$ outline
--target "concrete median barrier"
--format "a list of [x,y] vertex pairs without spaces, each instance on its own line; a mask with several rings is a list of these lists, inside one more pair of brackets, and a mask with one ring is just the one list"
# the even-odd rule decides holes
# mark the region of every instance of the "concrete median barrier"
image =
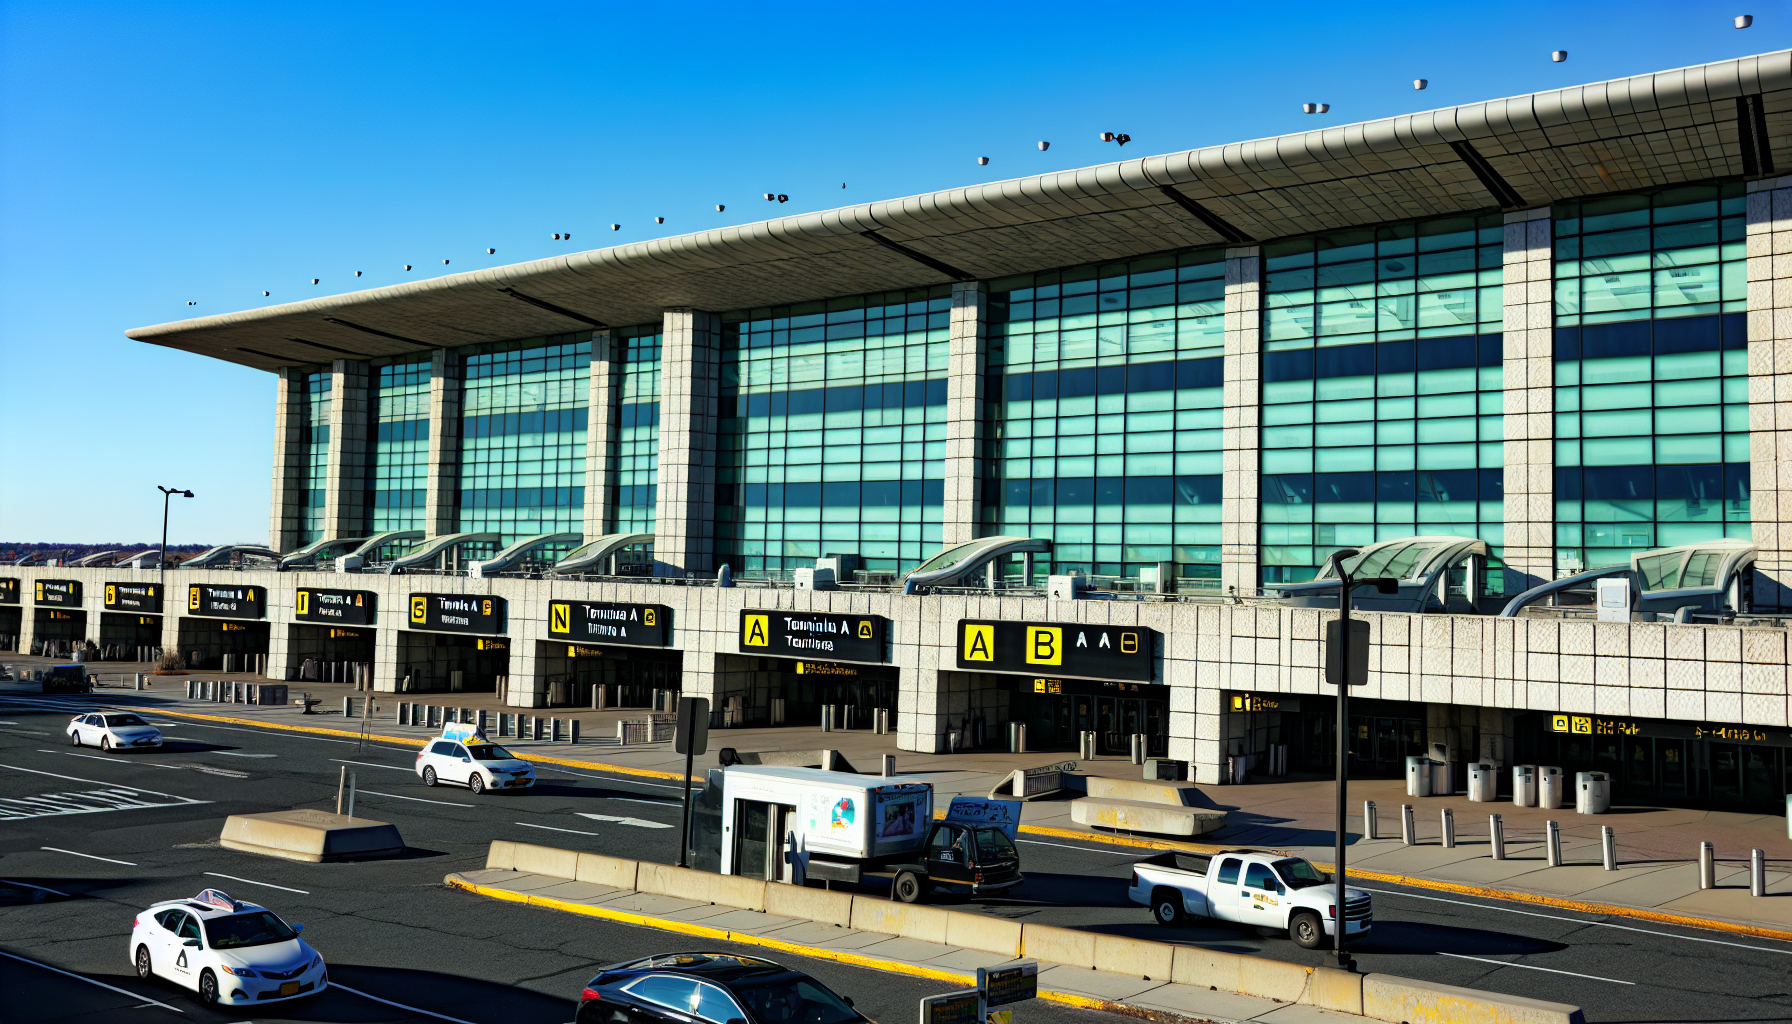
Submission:
[[657,894],[757,911],[765,911],[765,890],[767,882],[735,875],[723,875],[649,862],[639,862],[636,887],[641,892]]
[[945,942],[950,945],[1013,957],[1020,956],[1023,927],[1019,922],[977,913],[953,911],[948,913]]
[[948,912],[941,908],[881,900],[856,895],[853,902],[850,927],[860,930],[884,933],[944,944],[946,940]]
[[578,855],[576,851],[564,850],[524,843],[515,843],[512,870],[572,879],[576,877]]
[[1326,967],[1313,968],[1307,980],[1307,989],[1299,1001],[1303,1004],[1359,1016],[1363,1014],[1363,975]]
[[1084,798],[1071,802],[1072,820],[1081,825],[1176,836],[1195,836],[1218,830],[1225,826],[1226,812],[1141,801],[1110,799]]
[[637,889],[639,861],[588,853],[579,853],[575,876],[576,880],[631,890]]
[[1371,973],[1362,980],[1363,1014],[1381,1020],[1406,1024],[1586,1024],[1582,1011],[1575,1006]]
[[765,887],[764,899],[766,912],[775,915],[835,925],[843,928],[850,927],[854,895],[847,893],[772,882]]
[[1021,955],[1041,960],[1046,960],[1077,967],[1093,969],[1095,965],[1095,933],[1054,926],[1029,924],[1023,924]]
[[1160,981],[1169,981],[1173,971],[1173,954],[1175,947],[1165,943],[1114,935],[1095,934],[1093,966],[1096,970]]
[[389,823],[363,818],[352,818],[319,810],[299,809],[228,816],[220,837],[220,844],[228,849],[311,863],[330,861],[397,857],[404,853],[405,845],[396,827]]

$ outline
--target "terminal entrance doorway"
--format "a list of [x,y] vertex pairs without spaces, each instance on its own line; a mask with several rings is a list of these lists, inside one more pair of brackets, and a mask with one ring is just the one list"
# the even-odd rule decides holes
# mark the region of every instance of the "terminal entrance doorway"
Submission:
[[375,630],[371,628],[352,628],[335,626],[294,624],[290,626],[290,681],[354,681],[358,673],[369,680],[375,652]]
[[900,670],[894,666],[857,663],[821,662],[794,659],[728,656],[727,670],[712,709],[712,727],[761,727],[778,725],[819,726],[824,704],[846,709],[837,712],[836,727],[869,730],[875,726],[877,708],[888,710],[890,730],[896,731]]
[[[1403,778],[1406,757],[1426,754],[1426,711],[1423,703],[1354,698],[1348,702],[1350,722],[1348,762],[1352,778]],[[1335,775],[1335,738],[1336,700],[1334,692],[1279,699],[1283,711],[1228,711],[1229,715],[1246,714],[1253,718],[1248,732],[1264,743],[1288,743],[1289,770]],[[1262,749],[1242,750],[1242,754],[1260,753]],[[1297,699],[1299,710],[1286,710]],[[1274,736],[1267,735],[1272,724],[1277,726]]]
[[1613,800],[1716,807],[1783,814],[1792,784],[1792,730],[1686,721],[1614,718],[1529,712],[1518,715],[1514,721],[1515,763],[1559,766],[1571,780],[1575,772],[1596,771],[1611,775]]
[[231,656],[233,666],[244,664],[239,656],[248,655],[266,656],[269,651],[270,625],[264,621],[243,622],[182,616],[179,621],[178,630],[179,652],[190,670],[223,670],[225,655]]
[[683,651],[624,645],[571,644],[563,641],[538,641],[538,654],[547,685],[547,707],[596,707],[601,691],[602,707],[652,709],[655,691],[682,690]]
[[152,651],[162,646],[162,616],[102,612],[100,619],[100,655],[102,660],[134,661],[149,660]]
[[0,607],[0,651],[17,651],[22,628],[22,609],[16,607],[8,608]]
[[71,653],[73,646],[84,643],[87,638],[87,616],[85,610],[33,609],[34,636],[32,653],[47,656],[62,656]]
[[1098,755],[1129,756],[1133,734],[1145,734],[1147,757],[1167,757],[1169,725],[1169,686],[1156,684],[1060,679],[1014,678],[1012,719],[1026,723],[1029,750],[1077,750],[1079,733],[1094,730]]
[[500,680],[508,679],[510,658],[508,638],[400,631],[397,659],[401,693],[456,692],[501,692]]

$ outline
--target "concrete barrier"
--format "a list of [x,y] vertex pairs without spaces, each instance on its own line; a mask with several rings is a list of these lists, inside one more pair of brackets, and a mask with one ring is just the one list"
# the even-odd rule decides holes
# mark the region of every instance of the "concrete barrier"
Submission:
[[977,913],[950,911],[948,915],[946,930],[946,944],[1011,957],[1020,956],[1023,926],[1020,922]]
[[515,843],[512,870],[572,879],[576,877],[578,852],[524,843]]
[[515,848],[517,844],[512,841],[494,840],[489,846],[486,866],[487,870],[514,870],[515,858]]
[[1093,969],[1095,965],[1095,933],[1053,926],[1027,923],[1022,926],[1021,956],[1047,960],[1071,966]]
[[1308,978],[1306,991],[1300,999],[1301,1003],[1329,1010],[1357,1015],[1363,1015],[1363,975],[1322,966],[1314,968]]
[[1371,973],[1362,979],[1362,1014],[1381,1020],[1406,1024],[1459,1024],[1464,1021],[1479,1024],[1586,1024],[1582,1011],[1575,1006]]
[[1226,820],[1225,812],[1184,807],[1152,802],[1089,797],[1076,800],[1071,803],[1072,819],[1077,824],[1129,831],[1140,831],[1165,835],[1192,836],[1208,833],[1224,827]]
[[945,944],[949,912],[937,907],[909,904],[864,897],[854,897],[849,926],[855,929],[902,936],[941,944]]
[[639,862],[636,887],[640,891],[756,911],[764,911],[766,881],[735,875],[725,875],[649,862]]
[[637,890],[639,861],[588,853],[579,853],[574,877],[578,880],[630,890]]
[[854,897],[849,893],[777,883],[766,884],[764,896],[765,910],[769,914],[835,925],[843,928],[850,927]]
[[1169,981],[1173,971],[1173,946],[1161,942],[1104,934],[1095,934],[1093,967],[1097,970],[1159,981]]
[[1087,797],[1136,801],[1186,807],[1198,806],[1196,800],[1201,794],[1193,784],[1088,776],[1085,781]]
[[228,816],[220,837],[220,843],[224,848],[304,862],[317,862],[401,856],[406,846],[394,824],[362,818],[352,818],[314,809],[299,809]]
[[1202,986],[1291,1003],[1299,1002],[1308,991],[1311,968],[1257,957],[1187,946],[1175,946],[1170,980],[1174,983]]

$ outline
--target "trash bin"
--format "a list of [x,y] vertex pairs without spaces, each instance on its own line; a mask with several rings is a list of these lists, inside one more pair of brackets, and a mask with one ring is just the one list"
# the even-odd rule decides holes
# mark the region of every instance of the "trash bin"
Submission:
[[1422,797],[1431,795],[1433,776],[1431,759],[1423,756],[1407,756],[1406,764],[1407,796]]
[[1577,772],[1575,777],[1576,811],[1581,814],[1599,814],[1607,812],[1610,806],[1611,777],[1609,773],[1599,772]]
[[1561,768],[1553,766],[1539,766],[1537,774],[1538,780],[1538,806],[1544,809],[1562,809],[1565,805],[1566,794],[1565,789],[1566,779]]
[[1454,794],[1453,775],[1453,763],[1446,760],[1433,759],[1431,763],[1431,795],[1444,796],[1449,796]]
[[1493,802],[1497,801],[1498,771],[1496,765],[1484,763],[1469,764],[1467,781],[1468,799],[1472,802]]
[[1537,765],[1514,765],[1512,769],[1512,802],[1515,807],[1538,807]]

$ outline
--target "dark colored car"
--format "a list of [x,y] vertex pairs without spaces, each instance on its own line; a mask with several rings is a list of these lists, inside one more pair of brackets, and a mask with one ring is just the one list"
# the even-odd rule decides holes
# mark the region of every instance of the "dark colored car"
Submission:
[[605,966],[583,988],[575,1024],[832,1024],[871,1024],[853,1008],[852,1002],[805,974],[759,958],[726,953],[690,952],[662,955]]

